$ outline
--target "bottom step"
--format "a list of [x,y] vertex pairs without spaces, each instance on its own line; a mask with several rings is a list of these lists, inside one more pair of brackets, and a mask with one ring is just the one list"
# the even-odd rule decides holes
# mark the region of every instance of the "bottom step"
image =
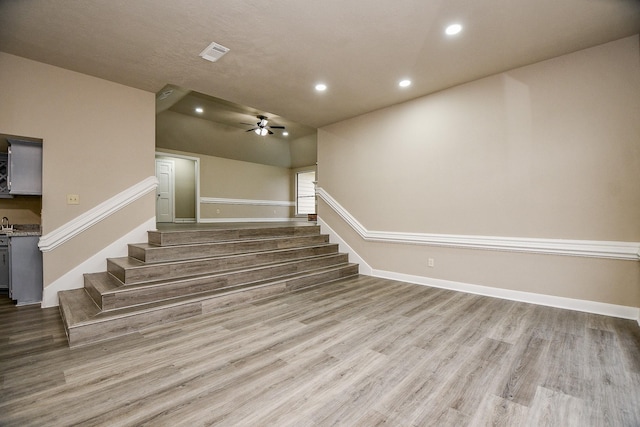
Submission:
[[83,288],[59,292],[60,308],[70,347],[94,343],[137,332],[151,326],[172,322],[199,315],[227,305],[256,300],[277,294],[326,283],[358,274],[358,264],[349,264],[338,267],[323,269],[300,276],[264,283],[248,288],[215,291],[177,299],[168,300],[122,309],[101,312],[99,308]]

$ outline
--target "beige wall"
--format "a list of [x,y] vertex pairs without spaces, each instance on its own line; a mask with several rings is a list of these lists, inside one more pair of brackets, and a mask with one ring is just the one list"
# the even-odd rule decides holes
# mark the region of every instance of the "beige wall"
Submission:
[[[49,233],[111,197],[154,174],[155,104],[154,94],[0,52],[0,91],[2,98],[0,105],[0,132],[43,139],[43,181],[42,218],[43,234]],[[117,221],[102,221],[91,230],[91,248],[79,247],[72,241],[44,254],[44,280],[45,286],[91,255],[93,250],[109,244],[155,214],[154,196],[142,198],[126,207],[126,214],[122,214]],[[66,205],[66,194],[79,194],[80,205]]]
[[[480,80],[319,129],[318,139],[318,183],[368,230],[444,234],[640,242],[640,143],[640,50],[638,36],[635,36]],[[467,250],[364,242],[347,230],[326,204],[320,204],[319,215],[347,236],[348,243],[375,269],[496,287],[640,307],[639,262]],[[437,265],[432,270],[425,266],[430,253]]]
[[265,139],[257,136],[247,139],[244,130],[237,127],[233,127],[171,111],[164,111],[157,115],[156,129],[157,137],[157,147],[163,151],[170,150],[181,150],[186,142],[195,152],[207,153],[220,158],[234,159],[283,167],[288,167],[291,163],[291,155],[288,141],[276,138]]
[[[200,197],[205,198],[215,198],[287,202],[291,202],[291,170],[287,168],[260,164],[180,151],[163,149],[163,153],[174,154],[200,158]],[[201,203],[201,221],[232,218],[290,218],[293,214],[293,209],[287,206],[269,205],[264,206],[254,205],[243,205],[223,203]]]
[[15,196],[14,198],[6,199],[0,199],[0,218],[6,217],[10,220],[10,224],[40,224],[41,222],[42,199],[40,197],[28,196]]

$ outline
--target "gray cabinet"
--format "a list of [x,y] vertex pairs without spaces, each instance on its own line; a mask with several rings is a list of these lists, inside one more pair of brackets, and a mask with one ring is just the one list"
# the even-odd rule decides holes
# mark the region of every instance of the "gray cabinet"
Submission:
[[9,267],[8,244],[9,238],[5,236],[0,236],[0,290],[7,290],[9,286]]
[[9,198],[14,197],[9,194],[9,188],[8,183],[9,185],[8,166],[8,153],[0,153],[0,198]]
[[10,195],[42,195],[42,142],[37,142],[12,139],[7,139],[8,147],[8,187]]
[[38,303],[42,301],[43,284],[42,261],[42,254],[38,247],[39,236],[13,236],[9,238],[9,295],[18,305]]

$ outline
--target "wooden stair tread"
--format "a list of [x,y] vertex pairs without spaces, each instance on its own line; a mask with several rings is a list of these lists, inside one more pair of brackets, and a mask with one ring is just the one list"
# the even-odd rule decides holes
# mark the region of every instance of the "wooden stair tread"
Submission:
[[249,272],[263,269],[271,266],[291,264],[310,259],[319,259],[343,256],[344,254],[335,253],[297,259],[284,262],[277,262],[257,265],[252,267],[244,267],[208,273],[185,276],[175,278],[147,281],[140,283],[124,284],[118,279],[107,272],[99,273],[95,273],[96,275],[100,274],[103,279],[104,288],[106,292],[126,292],[133,289],[139,289],[147,287],[152,287],[168,285],[176,283],[188,282],[192,280],[221,277],[233,273]]
[[315,225],[279,225],[277,226],[244,227],[240,228],[236,227],[205,229],[173,230],[155,230],[148,233],[149,239],[149,243],[156,244],[161,246],[179,244],[180,241],[186,239],[196,242],[230,241],[234,240],[251,239],[257,236],[274,236],[305,235],[319,233],[319,226]]
[[314,244],[329,243],[328,235],[317,234],[304,236],[280,236],[263,238],[221,242],[211,242],[182,244],[170,246],[163,246],[147,243],[128,244],[128,252],[129,256],[148,263],[155,263],[164,262],[170,259],[177,260],[185,260],[237,254],[258,252],[277,249],[287,249],[308,246]]
[[190,230],[162,230],[149,232],[149,243],[128,244],[128,257],[107,258],[107,272],[84,274],[85,288],[59,292],[60,308],[70,346],[89,344],[140,331],[148,327],[192,317],[234,304],[276,296],[280,294],[332,282],[358,274],[358,265],[349,263],[347,254],[339,253],[337,244],[329,242],[328,236],[321,234],[318,225],[303,225],[206,227],[201,225]]
[[77,289],[58,292],[59,301],[59,305],[63,319],[67,325],[72,325],[84,322],[95,317],[100,312],[100,308],[95,303],[83,288]]
[[[76,315],[72,316],[68,323],[69,328],[87,325],[92,323],[103,322],[115,318],[125,317],[165,308],[216,297],[229,294],[245,291],[249,289],[261,288],[274,285],[287,280],[304,275],[301,273],[291,277],[285,277],[274,280],[259,281],[231,288],[226,288],[174,298],[117,309],[100,311],[93,301],[83,289],[61,292],[60,295],[70,293],[74,293],[69,297],[74,308],[81,307],[87,307],[87,309],[83,310],[81,315]],[[343,265],[319,269],[312,273],[320,274],[325,272],[356,265],[352,263]],[[88,309],[90,306],[89,301],[94,308]]]
[[209,259],[229,259],[242,256],[251,256],[262,253],[277,253],[294,252],[299,249],[301,250],[305,249],[320,248],[335,246],[338,246],[333,243],[323,243],[317,244],[293,248],[288,248],[273,250],[265,250],[238,254],[214,256],[175,261],[169,261],[158,263],[146,263],[137,259],[129,257],[122,257],[108,258],[108,261],[123,268],[129,268],[131,269],[147,267],[156,267],[166,265],[177,265],[189,263],[190,261],[196,262]]

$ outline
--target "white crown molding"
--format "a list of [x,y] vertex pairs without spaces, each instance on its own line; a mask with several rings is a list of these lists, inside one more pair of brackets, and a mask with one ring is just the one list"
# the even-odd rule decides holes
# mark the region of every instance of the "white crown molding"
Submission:
[[281,206],[290,207],[295,206],[295,202],[289,201],[262,200],[242,199],[222,198],[206,197],[201,197],[199,202],[206,204],[224,204],[243,205],[266,206]]
[[627,242],[580,240],[551,239],[458,235],[374,231],[368,230],[322,188],[317,188],[317,195],[331,208],[365,240],[372,241],[393,243],[416,244],[472,249],[535,253],[543,254],[588,257],[636,261],[640,260],[640,242]]
[[40,238],[39,247],[42,252],[47,252],[53,250],[64,243],[138,199],[155,190],[158,184],[158,180],[155,176],[151,176],[138,183],[87,211],[65,224]]

